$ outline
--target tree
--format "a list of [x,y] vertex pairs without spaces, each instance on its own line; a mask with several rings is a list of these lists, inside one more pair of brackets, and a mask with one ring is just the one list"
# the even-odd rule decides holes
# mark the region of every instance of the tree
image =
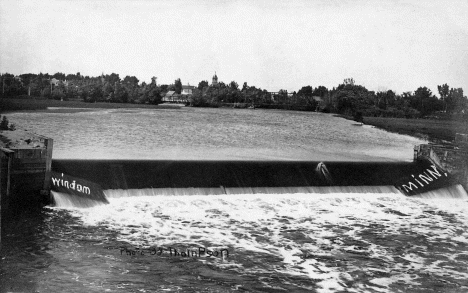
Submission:
[[376,103],[377,107],[383,110],[386,110],[388,105],[393,105],[395,101],[395,98],[396,96],[394,92],[390,90],[389,90],[385,92],[377,92],[376,97],[377,101]]
[[[134,76],[126,76],[123,81],[124,83],[133,85],[134,86],[138,85],[139,80]],[[117,76],[118,78],[118,75]]]
[[[106,75],[104,80],[113,85],[115,85],[116,83],[120,83],[121,80],[120,79],[119,74],[113,73],[109,74],[111,75]],[[136,79],[136,83],[138,83],[138,79],[134,78]],[[126,80],[128,81],[132,78],[130,78]]]
[[413,98],[411,106],[416,109],[421,113],[421,117],[429,114],[443,109],[443,103],[439,100],[432,94],[431,90],[426,87],[419,87],[415,92]]
[[397,97],[395,92],[391,90],[388,90],[386,93],[386,101],[387,105],[392,106],[394,106],[396,102]]
[[145,104],[149,102],[149,90],[150,88],[144,81],[138,89],[137,88],[138,94],[136,101],[139,103],[144,104]]
[[128,102],[133,103],[134,103],[138,100],[140,92],[139,93],[139,89],[137,85],[136,86],[134,85],[131,86],[127,85],[126,87],[128,95]]
[[204,80],[203,80],[199,82],[198,86],[198,90],[202,91],[204,88],[209,86],[209,85],[208,81]]
[[174,84],[175,90],[175,91],[177,94],[181,94],[182,88],[182,83],[180,78],[176,79]]
[[50,87],[48,87],[44,88],[41,92],[41,96],[47,98],[47,99],[51,97],[51,92]]
[[86,94],[84,98],[84,101],[87,102],[91,102],[93,103],[102,100],[103,95],[101,86],[97,84],[91,84],[86,87]]
[[58,79],[59,80],[64,80],[66,79],[66,75],[64,73],[58,72],[56,73],[51,77]]
[[249,88],[248,84],[246,83],[248,82],[244,82],[243,85],[242,90],[243,92],[248,90]]
[[78,98],[79,96],[78,88],[74,86],[68,86],[66,89],[65,96],[67,100],[72,99]]
[[297,95],[307,97],[312,97],[313,91],[312,87],[309,85],[307,86],[305,86],[300,89],[297,93]]
[[319,86],[315,88],[312,94],[314,96],[318,96],[322,98],[324,98],[328,93],[328,89],[324,86]]
[[209,106],[210,104],[207,99],[208,96],[204,95],[203,92],[203,91],[206,93],[210,87],[206,86],[202,89],[204,90],[194,89],[193,94],[189,96],[189,102],[191,106],[198,107],[202,107]]
[[114,92],[113,84],[109,81],[110,82],[105,82],[102,89],[103,99],[106,101],[111,101],[113,96]]
[[273,96],[274,100],[276,104],[283,104],[287,103],[288,95],[288,91],[283,89],[280,89],[277,94]]
[[239,88],[239,86],[237,82],[233,81],[231,81],[229,85],[229,86],[232,90],[236,90],[236,92]]
[[21,79],[22,78],[16,77],[12,74],[6,73],[1,76],[1,78],[2,94],[14,96],[15,95],[27,94],[27,91],[25,87]]
[[169,90],[169,86],[165,84],[164,84],[160,86],[161,92],[163,92],[163,93],[168,91]]
[[161,89],[158,87],[155,86],[150,88],[148,92],[148,97],[149,103],[153,104],[157,104],[161,103],[162,99],[161,94]]
[[119,84],[117,84],[115,88],[114,97],[114,98],[116,102],[125,103],[128,101],[128,94],[127,89]]
[[451,88],[448,95],[447,96],[447,110],[448,112],[453,114],[455,113],[459,113],[466,109],[467,105],[468,105],[468,101],[466,96],[463,96],[463,89],[461,88]]
[[64,98],[65,98],[66,89],[63,83],[61,81],[52,91],[51,95],[53,99],[60,100],[61,100]]
[[447,97],[449,93],[449,86],[446,84],[442,84],[444,85],[438,85],[438,91],[440,95],[442,102],[443,100],[444,106],[444,111],[447,111]]
[[333,93],[334,107],[340,113],[348,115],[353,115],[357,111],[362,111],[365,109],[371,108],[375,103],[374,92],[369,91],[363,86],[359,85],[355,85],[354,79],[350,78],[344,80],[343,84],[340,84]]

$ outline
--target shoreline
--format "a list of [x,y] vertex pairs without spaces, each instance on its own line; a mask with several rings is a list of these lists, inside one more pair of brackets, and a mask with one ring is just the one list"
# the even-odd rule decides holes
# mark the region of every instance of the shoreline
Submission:
[[87,103],[79,100],[73,101],[65,101],[46,99],[33,99],[35,98],[27,99],[4,98],[0,100],[0,114],[4,114],[14,112],[45,111],[49,111],[49,108],[67,108],[88,111],[94,109],[180,109],[184,105],[172,104],[157,104],[159,105],[148,104],[115,103],[100,102],[92,103]]
[[[410,136],[427,140],[432,143],[441,144],[454,144],[456,133],[468,133],[468,123],[462,121],[450,120],[420,119],[398,118],[370,117],[364,117],[364,124],[373,126],[386,131]],[[349,120],[353,120],[352,117],[337,115]]]

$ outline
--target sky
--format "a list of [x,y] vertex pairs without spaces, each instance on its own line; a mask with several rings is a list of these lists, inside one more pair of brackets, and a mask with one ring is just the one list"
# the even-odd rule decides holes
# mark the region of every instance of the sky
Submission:
[[74,0],[40,1],[0,0],[0,72],[18,75],[25,73],[78,73],[93,76],[115,72],[122,78],[132,74],[142,81],[151,82],[151,77],[156,76],[158,84],[171,84],[179,77],[183,84],[197,85],[202,80],[209,80],[216,73],[220,81],[228,83],[234,80],[241,86],[244,82],[269,91],[287,90],[296,91],[306,85],[336,87],[346,78],[353,78],[355,82],[371,90],[392,90],[398,93],[413,91],[424,85],[438,95],[437,85],[447,83],[450,87],[468,89],[468,0],[424,1],[370,1],[296,0],[289,1],[261,0],[241,1],[192,1],[106,0],[88,1]]

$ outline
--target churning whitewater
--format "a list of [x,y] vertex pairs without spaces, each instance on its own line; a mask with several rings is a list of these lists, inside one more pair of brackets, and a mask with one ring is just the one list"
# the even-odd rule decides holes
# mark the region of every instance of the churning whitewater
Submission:
[[[371,290],[378,292],[392,292],[428,288],[440,278],[468,289],[468,272],[464,268],[468,255],[468,217],[467,200],[443,198],[435,199],[405,197],[397,192],[377,194],[360,193],[311,195],[307,194],[253,194],[222,196],[140,196],[137,191],[108,190],[106,194],[110,201],[110,205],[102,205],[87,209],[75,209],[70,212],[81,220],[85,227],[103,227],[116,233],[116,241],[120,244],[102,243],[103,249],[107,249],[117,257],[133,262],[157,262],[161,258],[176,258],[202,262],[215,268],[224,274],[232,275],[237,282],[234,286],[249,288],[250,275],[257,276],[263,287],[272,289],[291,288],[321,292],[339,291],[360,292]],[[194,256],[191,252],[199,250],[217,252],[217,256],[205,254]]]

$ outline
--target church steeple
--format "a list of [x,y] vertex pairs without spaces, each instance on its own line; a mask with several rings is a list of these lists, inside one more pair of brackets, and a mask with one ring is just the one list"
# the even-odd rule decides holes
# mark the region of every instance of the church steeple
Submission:
[[217,85],[218,83],[218,78],[216,74],[216,70],[215,73],[215,74],[212,79],[212,85]]

